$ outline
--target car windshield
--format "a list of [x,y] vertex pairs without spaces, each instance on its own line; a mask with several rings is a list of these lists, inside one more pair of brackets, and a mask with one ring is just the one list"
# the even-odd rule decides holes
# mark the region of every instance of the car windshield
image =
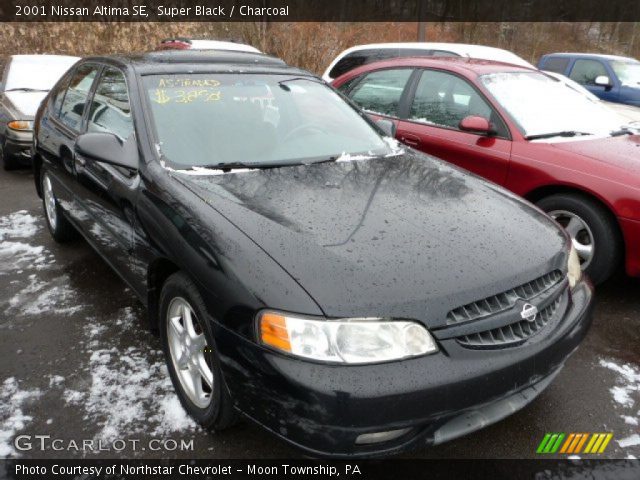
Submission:
[[30,55],[12,57],[4,88],[6,91],[17,90],[26,90],[49,91],[63,74],[78,60],[78,58],[62,56],[58,57]]
[[636,87],[640,86],[640,62],[622,61],[612,61],[611,66],[622,84],[625,85]]
[[236,164],[259,166],[305,163],[332,159],[345,154],[383,155],[390,152],[390,148],[384,140],[361,115],[330,88],[312,78],[255,74],[182,74],[145,76],[144,79],[161,157],[173,168],[212,167]]
[[506,72],[482,75],[481,81],[498,102],[511,116],[526,137],[553,136],[554,133],[564,133],[559,136],[587,135],[608,135],[618,130],[628,122],[611,110],[597,102],[591,100],[562,83],[553,80],[542,73],[534,72]]

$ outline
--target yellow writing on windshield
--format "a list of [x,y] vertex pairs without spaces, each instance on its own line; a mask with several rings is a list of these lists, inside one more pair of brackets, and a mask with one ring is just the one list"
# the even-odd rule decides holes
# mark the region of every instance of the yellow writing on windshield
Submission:
[[183,78],[175,78],[160,78],[158,84],[158,88],[178,88],[201,87],[216,87],[220,85],[220,81],[213,79],[205,79]]
[[196,101],[207,102],[214,102],[221,99],[221,91],[212,89],[171,90],[167,91],[168,90],[157,88],[152,96],[152,100],[156,103],[163,105],[173,102],[179,104],[189,104]]

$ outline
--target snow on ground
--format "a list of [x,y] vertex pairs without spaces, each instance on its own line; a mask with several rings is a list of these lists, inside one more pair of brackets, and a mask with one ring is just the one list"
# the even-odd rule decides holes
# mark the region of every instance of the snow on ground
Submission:
[[25,210],[21,210],[2,217],[0,217],[0,242],[6,237],[17,237],[24,238],[33,236],[40,229],[39,219],[31,215]]
[[627,437],[623,439],[619,440],[618,441],[619,445],[624,448],[632,446],[636,446],[640,445],[640,435],[636,434],[634,434]]
[[69,279],[67,275],[62,275],[53,280],[45,282],[38,279],[35,273],[28,276],[28,283],[13,296],[9,301],[9,308],[4,312],[9,316],[16,313],[22,315],[39,315],[47,313],[62,314],[72,314],[77,312],[84,308],[84,305],[78,304],[76,292],[69,287]]
[[[632,427],[636,427],[640,421],[640,412],[638,404],[640,401],[640,367],[632,364],[619,364],[611,360],[600,359],[599,365],[610,370],[616,374],[616,385],[610,389],[611,396],[621,419],[628,425]],[[616,440],[620,447],[625,448],[640,445],[640,435],[634,433],[624,438]],[[630,431],[637,431],[637,428],[631,428]]]
[[[132,335],[138,321],[132,308],[128,307],[121,310],[115,321],[101,323],[95,319],[89,319],[85,328],[89,357],[90,384],[87,390],[65,390],[63,396],[68,404],[78,406],[84,410],[84,418],[99,426],[99,432],[95,435],[96,440],[111,441],[117,438],[126,438],[136,434],[149,434],[153,436],[160,436],[175,432],[195,431],[197,425],[184,411],[173,389],[161,351],[149,349],[144,337],[149,334],[135,334],[143,339],[140,343],[122,350],[118,345],[119,338]],[[116,335],[107,329],[104,324],[115,325]]]
[[23,413],[23,407],[41,396],[41,392],[37,389],[31,390],[21,390],[15,377],[10,377],[4,380],[0,388],[0,458],[4,458],[10,455],[16,455],[12,440],[17,431],[24,429],[26,425],[32,421],[32,417]]
[[42,220],[29,214],[24,209],[11,214],[0,217],[0,275],[7,275],[17,270],[32,269],[42,269],[54,262],[53,257],[43,246],[33,245],[27,241],[42,228]]

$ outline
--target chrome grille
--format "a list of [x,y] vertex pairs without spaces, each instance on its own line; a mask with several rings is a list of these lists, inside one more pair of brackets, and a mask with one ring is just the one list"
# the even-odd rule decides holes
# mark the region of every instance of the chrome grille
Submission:
[[497,328],[457,337],[457,340],[462,346],[470,348],[497,348],[511,346],[521,343],[533,336],[549,323],[556,313],[565,295],[560,295],[546,307],[540,311],[532,321],[523,320]]
[[559,283],[563,278],[561,270],[555,270],[532,281],[504,292],[457,308],[449,312],[447,316],[447,325],[453,325],[479,319],[505,311],[513,307],[518,300],[528,300],[543,293]]

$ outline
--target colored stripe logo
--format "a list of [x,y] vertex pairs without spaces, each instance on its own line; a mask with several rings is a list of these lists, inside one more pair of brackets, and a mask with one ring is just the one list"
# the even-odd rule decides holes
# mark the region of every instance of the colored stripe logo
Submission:
[[569,455],[574,454],[603,454],[609,443],[613,437],[613,433],[569,433],[568,435],[564,433],[547,433],[537,448],[536,453],[541,454],[565,454]]

